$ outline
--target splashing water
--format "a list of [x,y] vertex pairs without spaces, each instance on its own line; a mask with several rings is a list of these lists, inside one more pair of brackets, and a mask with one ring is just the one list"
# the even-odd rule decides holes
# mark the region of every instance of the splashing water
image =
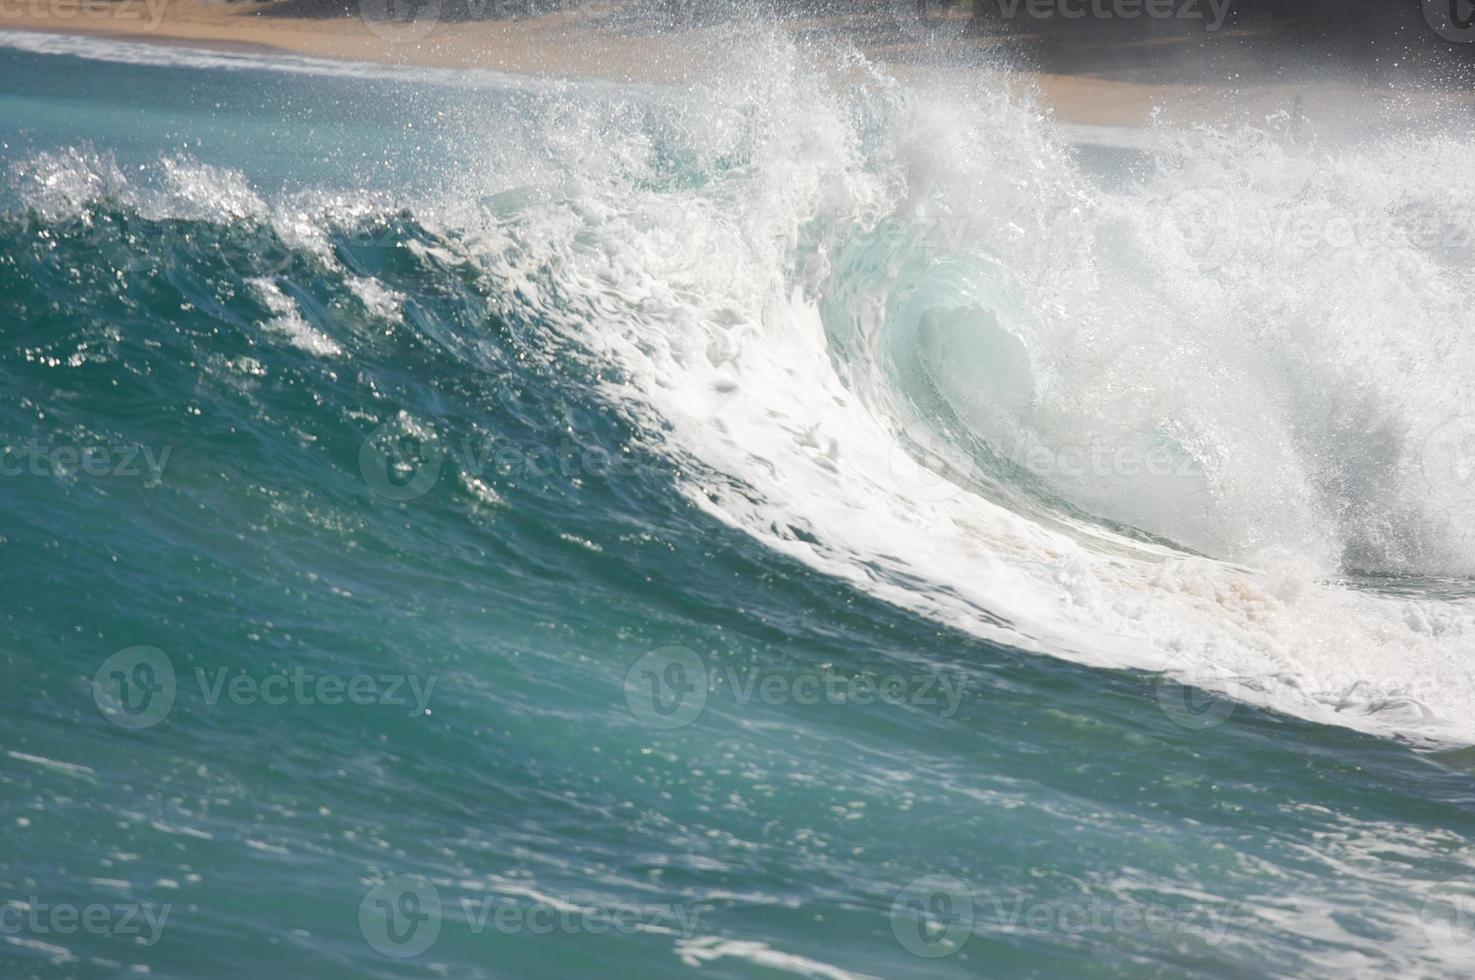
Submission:
[[[910,879],[946,872],[1055,901],[1215,900],[1245,920],[1181,924],[1175,949],[1145,933],[1060,937],[986,925],[936,974],[1015,964],[1065,974],[1103,956],[1120,972],[1457,975],[1467,950],[1421,920],[1422,888],[1469,873],[1464,777],[1407,752],[1474,742],[1475,544],[1465,519],[1475,501],[1474,339],[1465,327],[1474,248],[1459,204],[1475,143],[1441,132],[1333,138],[1263,129],[1147,133],[1151,149],[1086,153],[1036,104],[965,74],[904,81],[853,53],[804,49],[766,28],[718,39],[697,84],[677,90],[468,77],[4,35],[7,80],[49,65],[62,91],[84,55],[124,84],[184,72],[201,93],[86,133],[52,129],[43,95],[18,93],[2,160],[0,294],[9,315],[0,421],[17,442],[170,446],[150,483],[91,482],[74,467],[5,486],[0,552],[10,602],[0,649],[22,692],[4,743],[24,800],[0,818],[80,840],[87,875],[205,888],[146,966],[181,974],[223,965],[232,926],[267,953],[240,969],[271,972],[310,956],[324,977],[389,971],[351,932],[362,887],[409,866],[463,900],[497,893],[574,911],[619,901],[709,901],[722,908],[701,930],[568,940],[557,966],[671,973],[772,970],[810,976],[914,975],[931,963],[893,944],[886,910]],[[142,643],[168,648],[181,678],[219,666],[437,671],[435,710],[372,724],[327,711],[213,713],[182,694],[167,723],[126,743],[77,690],[109,652]],[[637,655],[685,642],[716,666],[959,671],[977,693],[954,716],[805,715],[791,705],[710,704],[690,740],[632,722],[620,684]],[[1123,667],[1230,694],[1242,713],[1198,742]],[[408,968],[539,975],[554,953],[509,942],[494,967],[448,912],[437,947]],[[242,83],[305,114],[275,145],[245,109],[194,118],[191,99],[227,104]],[[103,967],[118,955],[51,936],[27,954]],[[67,890],[73,878],[24,857],[0,863],[5,878]],[[376,438],[435,451],[371,478]],[[307,109],[281,74],[329,107]],[[151,788],[126,801],[113,779]]]

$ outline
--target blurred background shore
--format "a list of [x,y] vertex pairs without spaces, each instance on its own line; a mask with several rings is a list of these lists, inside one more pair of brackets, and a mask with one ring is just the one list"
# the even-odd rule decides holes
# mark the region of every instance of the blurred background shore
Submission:
[[[807,45],[841,44],[906,75],[940,70],[976,74],[980,83],[1030,90],[1062,122],[1118,126],[1209,123],[1390,122],[1438,118],[1475,109],[1472,79],[1475,45],[1441,38],[1418,0],[966,0],[823,0],[734,4],[704,0],[287,0],[220,2],[202,0],[0,0],[0,30],[30,30],[229,50],[272,51],[327,58],[672,85],[701,72],[703,51],[746,23],[772,24]],[[1457,0],[1451,16],[1468,13]]]

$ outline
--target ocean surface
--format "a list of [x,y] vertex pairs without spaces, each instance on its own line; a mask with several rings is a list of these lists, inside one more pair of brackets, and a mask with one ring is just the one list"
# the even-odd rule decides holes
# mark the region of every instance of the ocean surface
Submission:
[[1475,970],[1475,530],[1475,353],[1469,131],[1327,137],[1276,117],[1253,129],[1142,133],[1130,152],[1062,130],[1028,100],[948,77],[907,82],[845,50],[811,51],[757,27],[702,52],[698,83],[671,89],[403,70],[0,32],[0,872],[0,976],[199,977],[1463,977]]

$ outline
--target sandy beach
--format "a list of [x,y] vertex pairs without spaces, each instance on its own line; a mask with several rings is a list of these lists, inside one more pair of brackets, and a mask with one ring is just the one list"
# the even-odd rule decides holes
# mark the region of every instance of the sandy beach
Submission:
[[[227,50],[251,50],[380,63],[478,69],[551,77],[596,77],[659,84],[677,84],[702,72],[699,51],[710,50],[730,28],[719,25],[676,28],[631,14],[629,5],[606,0],[551,14],[490,19],[454,19],[442,15],[440,0],[397,11],[388,0],[350,0],[347,7],[306,0],[222,3],[199,0],[0,0],[0,29],[94,35],[134,41]],[[1415,91],[1402,87],[1324,81],[1300,82],[1268,80],[1254,72],[1222,71],[1226,84],[1189,83],[1186,79],[1203,75],[1171,39],[1130,45],[1133,68],[1103,71],[1090,63],[1089,51],[1067,57],[1082,67],[1058,71],[1059,50],[1042,71],[1015,38],[969,34],[935,15],[923,26],[876,22],[873,16],[787,19],[781,26],[802,42],[826,43],[838,36],[906,78],[936,69],[938,64],[979,77],[980,83],[1029,90],[1060,122],[1104,126],[1182,125],[1310,119],[1331,124],[1349,118],[1396,121],[1475,106],[1475,94],[1459,91]]]

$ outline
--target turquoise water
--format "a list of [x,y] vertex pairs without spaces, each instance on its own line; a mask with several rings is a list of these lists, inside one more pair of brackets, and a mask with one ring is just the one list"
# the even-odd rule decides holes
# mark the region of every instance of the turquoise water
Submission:
[[[1413,587],[1347,586],[1344,570],[1259,567],[1225,528],[1254,507],[1216,476],[1217,524],[1171,494],[1205,494],[1203,431],[1143,423],[1135,439],[1192,472],[1147,510],[1179,523],[1133,523],[1144,483],[1082,485],[1010,456],[1013,437],[1046,443],[1070,415],[1065,362],[1041,370],[1053,317],[1112,327],[1108,280],[1132,247],[1128,204],[1165,208],[1150,181],[1112,195],[1031,112],[988,101],[956,109],[984,118],[996,174],[1037,153],[1056,177],[967,183],[902,136],[917,99],[878,73],[839,94],[790,47],[760,37],[713,89],[673,92],[370,72],[82,43],[74,54],[0,48],[0,435],[0,659],[9,695],[0,723],[0,973],[17,976],[894,977],[1465,976],[1470,966],[1475,785],[1459,750],[1470,637],[1461,555],[1443,530],[1408,523],[1384,539],[1336,524],[1341,550]],[[880,331],[930,290],[959,310],[998,287],[999,263],[1020,281],[991,311],[984,351],[1011,353],[963,398],[964,339],[912,356]],[[916,199],[895,169],[904,156],[942,202],[979,217],[946,250],[987,249],[991,271],[971,280],[933,244],[842,231]],[[1023,250],[1060,216],[1097,229],[1092,304],[1061,312],[1080,270],[1029,265]],[[1219,302],[1184,259],[1178,286],[1124,285],[1143,311]],[[951,469],[898,491],[854,461],[898,429],[887,472]],[[1277,540],[1308,541],[1324,524],[1288,509]],[[1062,207],[997,216],[1048,192]],[[928,204],[890,218],[925,228]],[[1442,306],[1412,311],[1433,336]],[[1444,347],[1450,384],[1470,366]]]

